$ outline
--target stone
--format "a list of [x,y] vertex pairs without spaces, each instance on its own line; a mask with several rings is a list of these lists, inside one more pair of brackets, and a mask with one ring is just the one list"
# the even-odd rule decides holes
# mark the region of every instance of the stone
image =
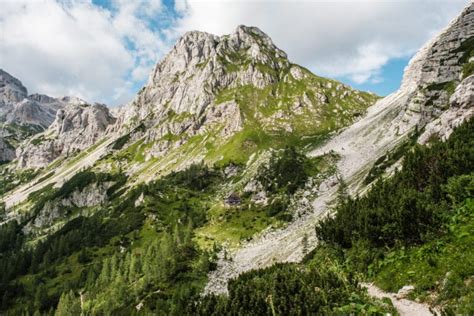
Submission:
[[397,292],[396,296],[398,299],[402,299],[407,297],[409,294],[415,290],[415,287],[412,285],[405,285]]
[[[45,130],[51,125],[55,118],[57,111],[69,104],[85,104],[85,101],[78,98],[71,97],[55,98],[41,94],[35,94],[29,95],[26,87],[16,78],[0,68],[0,125],[4,125],[0,134],[1,143],[0,146],[0,159],[7,161],[16,159],[15,150],[18,144],[27,139],[33,135]],[[10,147],[1,146],[8,142]],[[13,149],[13,156],[11,152],[11,146]]]
[[17,149],[16,154],[18,158],[17,164],[19,168],[40,168],[45,166],[60,156],[66,157],[77,153],[91,146],[103,136],[109,126],[115,122],[115,118],[110,113],[107,107],[101,104],[81,104],[73,103],[66,106],[62,109],[58,110],[55,120],[47,130],[24,143]]

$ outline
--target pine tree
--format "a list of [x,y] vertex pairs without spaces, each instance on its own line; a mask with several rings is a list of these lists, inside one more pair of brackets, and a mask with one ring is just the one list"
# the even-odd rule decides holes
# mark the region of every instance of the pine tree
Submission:
[[71,289],[70,291],[61,295],[56,311],[54,315],[57,316],[62,316],[81,315],[81,308],[80,299],[76,297],[72,291]]
[[136,255],[133,255],[131,258],[129,269],[129,274],[130,278],[132,281],[137,280],[141,273],[141,260],[140,256]]
[[302,249],[303,255],[307,254],[309,245],[308,244],[308,237],[307,233],[305,233],[302,239]]
[[5,291],[2,297],[1,308],[2,310],[6,310],[8,306],[8,291]]
[[102,269],[98,279],[98,284],[99,286],[107,284],[111,279],[110,259],[108,258],[107,258],[103,261],[102,268]]
[[46,292],[46,290],[44,286],[38,286],[36,289],[34,302],[34,306],[36,310],[42,310],[45,306],[48,298]]

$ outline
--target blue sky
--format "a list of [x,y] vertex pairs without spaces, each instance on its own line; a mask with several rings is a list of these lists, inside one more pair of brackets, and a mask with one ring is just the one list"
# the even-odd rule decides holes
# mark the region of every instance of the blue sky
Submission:
[[386,64],[381,67],[380,72],[380,81],[376,82],[371,81],[360,83],[355,82],[349,78],[345,77],[337,77],[335,78],[357,89],[373,92],[381,96],[385,96],[397,90],[400,86],[403,75],[404,68],[406,67],[412,55],[409,56],[401,58],[396,58],[389,60]]
[[413,54],[444,27],[468,4],[470,0],[335,0],[331,1],[265,0],[221,0],[217,1],[181,0],[3,0],[0,15],[1,44],[0,49],[0,67],[22,80],[31,93],[38,92],[53,96],[74,95],[92,102],[101,102],[114,106],[129,102],[146,82],[151,70],[183,33],[190,30],[199,30],[221,35],[233,32],[239,24],[257,26],[269,35],[278,47],[287,52],[290,60],[307,68],[319,75],[338,79],[356,88],[386,95],[399,88],[404,68]]

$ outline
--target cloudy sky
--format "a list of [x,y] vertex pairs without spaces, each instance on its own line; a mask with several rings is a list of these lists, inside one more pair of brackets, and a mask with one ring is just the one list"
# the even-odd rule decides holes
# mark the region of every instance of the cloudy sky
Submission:
[[230,33],[240,24],[257,26],[272,37],[277,46],[286,51],[292,61],[308,68],[317,74],[338,79],[358,88],[385,95],[397,89],[405,66],[414,52],[450,22],[472,0],[325,0],[219,0],[213,1],[173,0],[0,0],[0,67],[20,79],[31,93],[38,92],[53,96],[72,95],[79,96],[89,101],[105,102],[110,105],[120,105],[130,100],[145,83],[151,70],[185,30],[200,30],[220,35]]

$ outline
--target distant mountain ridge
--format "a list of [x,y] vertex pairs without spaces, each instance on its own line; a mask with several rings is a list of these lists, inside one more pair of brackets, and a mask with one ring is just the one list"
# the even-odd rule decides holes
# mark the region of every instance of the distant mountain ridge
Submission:
[[56,117],[56,112],[60,109],[69,104],[81,105],[87,103],[79,98],[71,97],[55,98],[40,94],[36,94],[28,95],[27,89],[20,80],[14,77],[1,68],[0,71],[0,161],[9,161],[16,158],[15,150],[21,142],[35,134],[44,130],[49,127]]

